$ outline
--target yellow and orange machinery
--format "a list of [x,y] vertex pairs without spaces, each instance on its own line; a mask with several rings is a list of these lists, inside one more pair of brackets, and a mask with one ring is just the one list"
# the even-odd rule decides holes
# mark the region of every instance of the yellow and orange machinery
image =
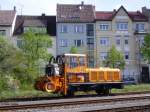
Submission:
[[94,90],[99,94],[109,94],[109,93],[112,88],[116,88],[120,89],[123,88],[123,84],[121,76],[121,73],[119,69],[105,68],[88,68],[87,65],[87,59],[86,55],[82,54],[63,54],[65,55],[60,55],[56,57],[57,58],[51,57],[51,58],[48,65],[46,65],[45,74],[46,72],[45,76],[41,77],[39,77],[35,84],[36,89],[49,92],[60,93],[64,95],[72,95],[77,91],[87,91]]

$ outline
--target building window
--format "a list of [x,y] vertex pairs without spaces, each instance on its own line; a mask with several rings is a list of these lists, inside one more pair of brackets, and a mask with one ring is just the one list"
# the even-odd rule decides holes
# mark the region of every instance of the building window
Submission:
[[17,39],[17,45],[20,49],[21,48],[23,44],[23,40],[21,39]]
[[144,36],[140,36],[139,39],[140,37],[139,42],[140,47],[142,47],[144,43]]
[[77,33],[83,33],[83,25],[74,25],[74,32]]
[[108,54],[107,52],[101,52],[100,54],[100,58],[101,60],[105,60],[107,58]]
[[94,50],[94,45],[92,44],[90,44],[87,46],[88,50]]
[[125,52],[125,59],[128,60],[129,58],[129,52]]
[[61,32],[63,33],[67,33],[68,31],[67,25],[61,25]]
[[144,23],[137,23],[136,26],[135,30],[136,28],[136,31],[144,31]]
[[128,23],[126,22],[119,22],[115,23],[117,24],[117,30],[124,30],[122,31],[126,30],[124,31],[128,30]]
[[67,39],[64,39],[60,40],[60,44],[59,42],[60,46],[61,47],[67,47],[68,46],[68,42]]
[[0,30],[0,36],[6,36],[6,30]]
[[116,45],[120,45],[121,41],[120,43],[120,39],[116,39]]
[[129,44],[129,35],[125,35],[124,38],[125,36],[125,41],[124,39],[125,45],[127,45]]
[[94,44],[94,38],[87,38],[87,44]]
[[83,46],[83,40],[74,40],[74,43],[76,47],[80,47]]
[[24,32],[34,31],[32,32],[39,34],[43,34],[47,33],[46,27],[24,27],[23,31],[24,29]]
[[108,30],[109,28],[109,24],[105,23],[106,24],[102,23],[104,24],[100,24],[100,30]]
[[129,44],[128,39],[125,39],[125,45],[128,45]]
[[109,45],[109,38],[107,37],[101,37],[100,40],[100,44],[103,45]]
[[87,32],[87,36],[94,36],[94,25],[92,24],[87,24],[86,27]]

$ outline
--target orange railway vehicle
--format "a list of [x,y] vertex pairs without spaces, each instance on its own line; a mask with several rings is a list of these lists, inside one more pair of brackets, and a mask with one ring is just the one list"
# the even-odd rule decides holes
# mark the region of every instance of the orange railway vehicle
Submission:
[[51,58],[48,65],[46,65],[46,67],[45,72],[46,72],[45,76],[41,77],[38,78],[35,84],[36,89],[44,91],[56,93],[60,93],[64,95],[74,95],[74,92],[79,91],[86,91],[95,90],[97,94],[109,94],[109,93],[112,88],[116,88],[119,89],[123,88],[123,84],[121,76],[121,73],[119,69],[105,68],[88,68],[87,65],[87,60],[86,55],[82,54],[63,54],[65,55],[60,55],[56,57],[56,59],[53,57],[51,57]]

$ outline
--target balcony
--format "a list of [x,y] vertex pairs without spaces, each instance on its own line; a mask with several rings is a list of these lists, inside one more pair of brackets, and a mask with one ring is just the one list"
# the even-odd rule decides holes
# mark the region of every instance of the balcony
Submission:
[[94,44],[94,38],[87,38],[87,44],[89,45],[90,44]]
[[147,34],[147,30],[140,30],[136,29],[134,33],[134,34],[138,35],[139,34]]

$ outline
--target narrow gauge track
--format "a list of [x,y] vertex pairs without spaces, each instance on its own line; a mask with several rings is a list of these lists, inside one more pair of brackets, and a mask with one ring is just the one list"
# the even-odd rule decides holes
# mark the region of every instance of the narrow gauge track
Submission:
[[[92,97],[84,98],[68,99],[55,100],[43,101],[35,101],[19,102],[20,103],[14,102],[16,103],[12,102],[10,103],[12,104],[6,105],[8,104],[3,104],[3,106],[1,101],[0,107],[0,111],[13,110],[19,110],[28,109],[43,108],[48,107],[46,108],[57,107],[64,106],[62,107],[76,105],[88,104],[101,103],[105,103],[123,101],[136,101],[138,102],[140,100],[146,100],[144,99],[149,100],[150,98],[150,94],[137,94],[135,95],[124,95],[116,96],[100,97]],[[125,112],[123,111],[117,111],[120,112]],[[106,110],[102,111],[105,112],[106,112]],[[150,106],[150,105],[148,106],[149,108]],[[127,109],[129,109],[128,107]],[[95,111],[97,111],[96,109]]]

